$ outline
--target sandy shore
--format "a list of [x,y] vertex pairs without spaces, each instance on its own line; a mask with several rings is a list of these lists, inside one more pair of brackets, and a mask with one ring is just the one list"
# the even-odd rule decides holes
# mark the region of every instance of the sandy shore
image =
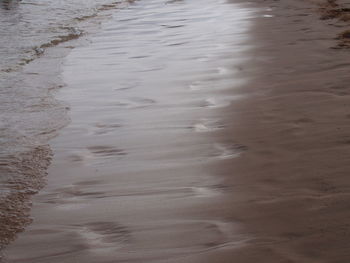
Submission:
[[253,13],[250,7],[219,0],[170,1],[165,6],[163,1],[153,0],[138,2],[115,11],[115,15],[101,25],[101,29],[88,40],[86,44],[72,50],[62,64],[62,79],[65,85],[54,96],[68,106],[71,121],[50,144],[53,151],[53,159],[48,171],[47,186],[35,197],[32,212],[33,222],[19,238],[5,250],[5,257],[10,262],[42,263],[78,262],[163,262],[169,260],[181,260],[185,257],[224,247],[235,247],[246,239],[245,235],[238,235],[239,224],[222,218],[210,212],[224,199],[226,186],[221,183],[222,179],[209,169],[213,165],[238,156],[246,148],[235,142],[221,142],[214,132],[225,128],[220,110],[240,98],[230,90],[244,82],[244,78],[238,76],[235,66],[246,59],[244,52],[249,37],[248,30]]
[[[81,112],[73,110],[73,126],[65,130],[53,143],[56,157],[50,170],[48,187],[37,197],[33,212],[36,222],[5,252],[11,262],[75,262],[76,258],[83,262],[218,262],[222,263],[283,262],[326,262],[343,263],[350,259],[349,245],[350,231],[349,224],[350,182],[348,178],[350,150],[349,121],[350,117],[349,64],[350,55],[344,33],[350,27],[343,15],[347,7],[342,3],[332,2],[287,0],[283,1],[255,1],[248,4],[259,9],[253,20],[250,59],[240,64],[238,78],[251,80],[231,91],[241,98],[228,106],[209,111],[208,103],[201,103],[200,110],[188,115],[178,112],[164,113],[162,109],[150,109],[151,114],[161,116],[157,122],[148,123],[135,114],[139,127],[148,127],[144,133],[135,135],[129,131],[128,136],[139,144],[135,152],[148,157],[130,168],[123,158],[134,158],[132,148],[127,151],[130,141],[118,141],[122,148],[92,144],[84,136],[76,135],[82,130],[80,126],[74,126],[74,113],[79,120]],[[204,104],[206,118],[219,119],[222,125],[216,123],[211,133],[189,135],[175,128],[202,117]],[[117,155],[121,161],[117,173],[114,165],[99,165],[98,170],[81,165],[81,161]],[[104,134],[119,127],[120,123],[109,122],[109,126],[95,122],[95,129],[87,133]],[[173,132],[155,138],[154,127],[161,124],[172,127]],[[218,145],[231,145],[237,155],[222,153],[222,149],[207,148],[209,142]],[[85,145],[88,155],[74,154],[66,146],[78,149],[77,145]],[[143,106],[155,103],[150,100],[137,100]],[[144,154],[151,144],[154,151]],[[154,166],[160,159],[164,165]],[[199,152],[201,159],[193,161]],[[142,183],[143,189],[132,182]],[[72,179],[70,174],[79,174]]]
[[240,91],[249,95],[242,101],[223,113],[226,117],[235,111],[234,118],[228,117],[232,125],[218,136],[233,138],[249,148],[242,156],[214,169],[222,176],[226,178],[227,185],[231,186],[231,198],[225,200],[217,212],[227,219],[244,223],[245,228],[254,236],[243,248],[217,251],[195,260],[191,259],[187,262],[347,262],[350,258],[349,246],[350,230],[349,225],[350,181],[348,177],[350,152],[349,141],[350,96],[349,89],[349,49],[344,49],[344,39],[337,37],[349,28],[349,24],[340,15],[327,19],[323,15],[347,7],[344,3],[333,1],[326,4],[321,1],[263,1],[258,5],[272,8],[274,16],[269,19],[257,19],[254,33],[257,46],[255,59],[244,68],[242,73],[255,77],[254,81]]

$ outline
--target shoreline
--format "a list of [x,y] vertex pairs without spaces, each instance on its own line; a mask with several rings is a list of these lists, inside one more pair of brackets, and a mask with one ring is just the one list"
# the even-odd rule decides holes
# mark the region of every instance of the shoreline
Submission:
[[[230,104],[231,99],[236,100],[236,96],[227,97],[228,90],[242,81],[229,66],[245,59],[239,52],[246,35],[251,10],[240,5],[229,4],[224,1],[200,1],[180,2],[140,1],[127,10],[119,10],[116,16],[104,25],[103,29],[92,37],[90,45],[73,50],[64,62],[63,79],[67,86],[60,90],[57,99],[65,101],[71,105],[69,114],[72,121],[51,143],[54,153],[54,158],[49,169],[48,184],[35,198],[32,213],[35,222],[5,251],[8,262],[73,262],[77,259],[86,262],[112,262],[119,261],[142,262],[147,261],[158,262],[169,258],[180,260],[185,256],[241,243],[234,234],[239,227],[235,222],[228,222],[208,213],[206,206],[215,207],[225,188],[206,168],[210,164],[233,158],[245,149],[242,145],[231,143],[216,143],[210,132],[224,128],[217,110]],[[227,57],[231,53],[228,46],[238,49],[235,56]]]
[[[73,18],[71,13],[66,17],[67,21],[61,21],[63,24],[46,35],[47,39],[43,38],[44,30],[39,34],[40,27],[36,28],[39,35],[38,42],[30,41],[30,35],[28,35],[28,46],[24,45],[22,50],[18,50],[18,57],[12,56],[7,66],[2,65],[0,71],[1,83],[3,87],[2,99],[3,113],[0,123],[1,134],[4,139],[1,143],[2,149],[0,158],[1,162],[0,172],[4,175],[1,182],[2,186],[2,192],[0,196],[0,207],[3,212],[0,217],[2,228],[0,232],[0,263],[2,259],[2,251],[17,238],[18,234],[22,233],[33,220],[30,216],[32,204],[32,198],[46,185],[47,171],[50,166],[52,155],[49,141],[57,136],[62,128],[66,127],[70,122],[68,114],[69,106],[63,101],[59,101],[56,96],[65,86],[61,78],[62,62],[73,49],[86,45],[90,36],[98,31],[101,23],[107,20],[111,15],[113,10],[127,7],[129,1],[124,1],[117,3],[105,4],[101,2],[92,13],[88,7],[78,16]],[[30,3],[19,3],[20,1],[11,1],[0,6],[14,17],[21,17],[30,28],[31,22],[39,21],[36,17],[38,10],[34,8],[33,13],[33,21],[29,20],[23,13],[30,16],[30,10],[19,10],[20,4],[30,6]],[[10,30],[12,26],[4,12],[4,19],[8,24]],[[71,27],[63,25],[68,25],[70,20]],[[44,4],[38,8],[45,8]],[[57,5],[53,11],[57,12]]]
[[[350,258],[348,254],[349,228],[347,221],[350,183],[346,174],[350,167],[347,161],[350,154],[349,140],[350,90],[346,86],[350,78],[346,76],[350,56],[347,49],[341,50],[335,37],[346,29],[345,24],[337,34],[329,23],[337,23],[333,20],[320,20],[322,15],[317,4],[289,0],[283,2],[267,1],[249,4],[258,7],[260,16],[253,19],[255,25],[252,30],[254,50],[251,60],[242,64],[239,75],[254,77],[251,81],[231,92],[243,96],[230,106],[216,110],[226,128],[214,130],[210,136],[220,143],[235,142],[235,148],[242,150],[238,157],[219,160],[217,164],[208,162],[199,170],[215,176],[202,185],[197,184],[203,177],[195,178],[192,188],[178,182],[177,188],[172,189],[166,184],[160,184],[165,193],[179,197],[195,194],[214,195],[207,202],[195,201],[186,207],[178,206],[192,218],[184,224],[177,216],[175,221],[167,221],[166,217],[175,213],[156,201],[157,207],[167,212],[160,214],[168,228],[177,227],[181,231],[180,236],[192,233],[189,243],[195,242],[197,232],[212,228],[222,232],[232,232],[226,244],[222,237],[213,232],[209,235],[213,243],[207,243],[208,249],[195,254],[190,253],[166,262],[210,262],[231,263],[233,258],[240,263],[265,262],[344,262]],[[92,185],[111,182],[111,175],[100,181],[92,172],[86,170],[89,179],[66,189],[62,188],[65,194],[79,198],[81,188],[92,190]],[[87,222],[86,226],[93,234],[79,230],[89,238],[100,238],[92,235],[106,228],[118,229],[120,236],[114,237],[117,241],[130,239],[128,229],[122,225],[97,225]],[[89,146],[92,154],[124,154],[120,149]],[[182,178],[184,173],[199,173],[191,165],[183,169],[171,170],[172,176]],[[138,230],[146,232],[150,229],[156,233],[167,234],[168,229],[157,230],[156,226],[149,224],[146,229]],[[44,203],[51,198],[50,191],[35,199]],[[53,174],[67,170],[61,163],[54,169]],[[65,230],[70,231],[76,226],[60,215],[70,228]],[[139,227],[135,218],[125,216],[127,220]],[[47,202],[43,207],[51,210],[54,203]],[[127,188],[127,178],[121,177],[121,184]],[[152,196],[148,188],[140,195]],[[141,172],[132,174],[141,181]],[[40,234],[41,229],[31,229],[32,233]],[[60,241],[63,245],[67,236],[60,236]],[[139,206],[146,205],[142,202],[133,200]],[[50,222],[49,216],[44,217],[44,222]],[[154,259],[161,262],[161,254]],[[159,173],[155,178],[161,180],[160,173],[155,169]],[[77,242],[75,249],[82,249]],[[182,239],[173,233],[177,241]],[[148,173],[154,176],[152,168]],[[151,206],[147,208],[157,213]],[[146,220],[156,220],[150,216]],[[207,237],[198,236],[205,241]],[[82,157],[77,155],[75,161]]]
[[[222,114],[228,117],[230,112],[235,112],[234,118],[228,118],[233,125],[218,136],[234,138],[247,147],[248,151],[224,165],[213,168],[226,179],[226,184],[232,187],[232,195],[222,206],[221,214],[230,220],[241,222],[246,230],[255,237],[239,249],[214,252],[187,262],[232,262],[232,258],[241,263],[259,262],[346,262],[349,258],[348,248],[349,238],[348,211],[350,182],[347,176],[350,167],[348,163],[350,152],[348,137],[350,105],[350,97],[348,69],[350,56],[348,49],[339,49],[345,41],[336,37],[349,28],[349,24],[336,18],[328,20],[322,18],[325,6],[315,2],[283,1],[277,3],[273,1],[265,1],[257,5],[273,9],[274,18],[257,20],[253,32],[255,43],[261,47],[256,48],[256,60],[246,65],[246,75],[255,75],[254,80],[241,90],[248,94],[246,101],[241,100]],[[344,3],[340,1],[336,8],[342,8]],[[326,10],[335,8],[326,4]]]

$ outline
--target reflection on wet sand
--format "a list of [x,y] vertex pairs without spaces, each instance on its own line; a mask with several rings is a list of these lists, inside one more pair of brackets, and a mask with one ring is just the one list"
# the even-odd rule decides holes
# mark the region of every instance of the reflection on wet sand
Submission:
[[0,3],[0,8],[7,10],[10,10],[16,8],[21,1],[22,0],[1,0]]
[[241,234],[239,224],[233,220],[217,217],[212,213],[228,190],[215,173],[209,172],[209,166],[233,159],[250,149],[238,142],[216,135],[227,127],[218,111],[243,98],[232,94],[232,89],[243,82],[236,69],[242,61],[242,52],[232,57],[232,49],[242,51],[251,12],[242,6],[217,0],[162,1],[137,1],[125,9],[120,9],[110,21],[102,25],[102,30],[91,38],[91,43],[73,50],[64,62],[63,77],[67,86],[59,91],[58,98],[70,104],[70,114],[72,121],[52,143],[55,155],[49,171],[48,185],[36,198],[33,214],[35,221],[28,229],[6,252],[10,260],[29,263],[88,262],[155,262],[169,259],[173,260],[206,251],[240,246],[248,240],[247,236]]

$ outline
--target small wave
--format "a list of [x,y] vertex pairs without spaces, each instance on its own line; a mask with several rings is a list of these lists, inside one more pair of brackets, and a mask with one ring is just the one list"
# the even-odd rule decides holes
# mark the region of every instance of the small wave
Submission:
[[70,33],[66,35],[62,35],[46,43],[42,44],[39,48],[43,49],[46,48],[56,46],[62,43],[72,40],[76,39],[83,35],[83,31],[79,30],[76,28],[70,28]]
[[13,66],[2,69],[0,70],[3,72],[9,73],[14,71],[18,71],[21,67],[31,62],[45,53],[45,49],[52,47],[54,47],[58,45],[72,40],[77,39],[83,35],[83,31],[76,28],[70,28],[68,34],[64,35],[57,36],[55,39],[51,40],[48,42],[35,47],[30,51],[28,56],[24,58],[20,59],[18,63]]
[[[5,56],[0,63],[0,72],[7,73],[18,71],[24,66],[28,64],[43,54],[46,48],[50,48],[69,41],[77,39],[84,34],[84,30],[78,29],[79,26],[88,27],[87,21],[92,21],[102,13],[102,14],[109,10],[118,8],[122,8],[134,2],[136,0],[130,0],[111,2],[107,0],[101,0],[96,3],[91,3],[90,9],[84,2],[85,9],[76,3],[62,3],[68,6],[63,6],[50,5],[50,3],[43,4],[31,3],[24,3],[16,4],[17,11],[21,14],[20,12],[25,12],[26,15],[33,15],[26,18],[23,14],[24,28],[19,29],[28,32],[32,32],[32,34],[18,35],[15,40],[15,43],[8,43],[8,41],[12,41],[12,37],[6,36],[13,30],[14,35],[18,30],[18,24],[8,25],[6,16],[0,19],[0,33],[5,41],[0,41],[0,53]],[[45,12],[50,16],[50,12],[52,12],[51,17],[39,15],[34,12],[38,10]],[[67,15],[62,18],[62,8],[72,9],[67,11]],[[47,23],[47,20],[53,20],[53,16],[56,21]],[[1,27],[1,23],[7,26]],[[14,9],[9,6],[9,10]],[[32,46],[26,46],[28,44]]]
[[[31,201],[31,196],[37,193],[45,184],[45,178],[51,159],[51,150],[46,144],[49,139],[56,135],[56,131],[68,123],[66,113],[67,107],[53,99],[51,92],[61,86],[61,81],[58,77],[57,60],[47,61],[46,68],[36,67],[34,63],[23,70],[23,67],[38,58],[44,56],[46,50],[79,38],[98,24],[101,20],[96,23],[92,20],[98,16],[100,12],[116,8],[132,1],[111,2],[110,0],[84,1],[62,1],[58,4],[54,0],[49,0],[41,4],[20,2],[15,6],[9,6],[8,13],[1,13],[0,20],[0,33],[2,37],[0,41],[0,55],[2,59],[0,63],[0,73],[11,73],[1,75],[0,83],[3,88],[0,95],[1,116],[0,121],[1,142],[0,153],[0,248],[13,241],[18,233],[24,230],[25,226],[31,223],[30,213]],[[91,152],[97,156],[106,155],[124,155],[121,150],[115,149],[92,147]],[[19,35],[18,31],[27,33]],[[4,23],[8,20],[12,23]]]
[[97,13],[93,13],[95,14],[80,16],[81,17],[76,17],[75,20],[79,21],[83,21],[93,18],[97,16]]
[[29,216],[31,203],[30,199],[32,195],[36,193],[44,186],[45,182],[44,178],[47,172],[46,172],[51,160],[51,149],[46,145],[42,146],[38,146],[31,150],[17,155],[4,156],[0,157],[0,174],[2,174],[1,185],[7,187],[0,190],[0,226],[0,248],[6,245],[10,242],[15,239],[17,233],[22,232],[25,226],[32,222]]

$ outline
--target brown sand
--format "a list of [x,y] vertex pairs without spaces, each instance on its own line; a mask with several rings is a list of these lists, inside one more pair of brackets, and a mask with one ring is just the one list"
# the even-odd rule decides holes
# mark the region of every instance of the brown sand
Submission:
[[[169,207],[167,201],[154,201],[152,206],[137,199],[126,202],[126,206],[133,205],[136,210],[124,218],[132,224],[142,212],[147,227],[138,230],[136,244],[148,244],[146,251],[154,246],[168,248],[172,246],[184,251],[200,239],[208,249],[199,249],[199,253],[193,253],[167,260],[162,257],[166,250],[150,257],[141,245],[133,258],[126,250],[119,253],[121,260],[103,262],[143,262],[155,262],[158,258],[162,262],[218,262],[222,263],[289,262],[307,263],[320,262],[346,263],[350,260],[349,240],[350,236],[349,216],[350,192],[350,182],[348,178],[350,150],[349,120],[350,116],[350,94],[348,85],[350,78],[348,73],[350,54],[341,40],[340,45],[336,38],[349,27],[338,15],[325,19],[324,12],[332,13],[330,9],[340,7],[330,0],[327,5],[319,5],[322,1],[298,1],[294,0],[253,2],[263,8],[272,8],[273,17],[256,17],[254,59],[241,67],[241,75],[255,78],[248,85],[236,91],[246,97],[220,113],[228,127],[215,133],[215,139],[224,143],[231,140],[240,144],[239,148],[246,151],[238,158],[223,160],[218,164],[211,163],[201,168],[204,173],[209,171],[217,176],[221,183],[216,187],[225,194],[207,201],[190,201],[185,205],[181,203],[186,199],[178,199],[177,206]],[[75,242],[74,237],[52,229],[53,235],[57,234],[57,257],[66,253],[66,262],[73,262],[70,254],[85,248]],[[112,237],[117,241],[129,238],[127,229],[107,222],[98,224],[85,223],[84,228],[97,233],[114,229],[120,236]],[[50,223],[67,221],[71,228],[75,227],[72,218],[66,218],[66,214],[54,213],[39,220],[41,224],[50,228]],[[198,168],[187,167],[168,171],[168,178],[180,178],[184,174],[198,174]],[[28,234],[37,235],[36,242],[43,245],[43,252],[56,250],[52,243],[46,247],[47,238],[40,237],[41,230],[33,227]],[[109,220],[114,217],[106,208],[100,207],[98,202],[91,203],[92,208],[82,216],[101,213]],[[13,247],[12,255],[23,249],[30,252],[31,247],[28,241]],[[59,162],[51,171],[53,175],[69,171],[71,167],[61,167]],[[238,225],[232,237],[222,236],[226,226]],[[38,215],[42,211],[50,211],[52,204],[41,204],[33,211]],[[164,169],[149,172],[156,182],[162,179]],[[128,185],[128,178],[119,178],[121,190]],[[78,255],[87,262],[102,262],[85,255]],[[143,178],[144,174],[133,172],[132,178]],[[52,256],[49,262],[63,262]],[[76,212],[74,221],[80,221],[79,212]],[[88,189],[89,181],[80,184]],[[96,185],[101,182],[90,180],[90,184]],[[93,152],[101,152],[100,148],[92,148]],[[63,189],[63,193],[79,196]],[[154,225],[149,223],[155,220],[161,220]],[[121,211],[129,211],[120,204]],[[31,262],[39,262],[34,258]]]
[[[350,139],[349,135],[350,101],[349,51],[340,49],[335,38],[350,27],[347,23],[336,18],[319,21],[326,7],[329,11],[332,5],[319,5],[315,2],[288,0],[286,1],[262,1],[259,5],[273,8],[275,17],[268,20],[258,19],[254,30],[257,46],[255,60],[244,68],[243,74],[254,75],[255,81],[240,91],[249,94],[246,100],[234,105],[230,110],[236,113],[230,121],[232,126],[219,136],[232,138],[247,146],[249,150],[237,159],[231,160],[221,167],[215,167],[216,171],[226,178],[227,185],[232,187],[231,195],[216,212],[230,220],[242,222],[247,230],[254,236],[243,248],[215,251],[197,259],[189,259],[188,262],[299,262],[332,262],[342,263],[350,261],[350,209],[350,181],[349,177]],[[339,1],[336,8],[346,8],[345,4]],[[230,116],[229,112],[224,112],[224,116]]]

